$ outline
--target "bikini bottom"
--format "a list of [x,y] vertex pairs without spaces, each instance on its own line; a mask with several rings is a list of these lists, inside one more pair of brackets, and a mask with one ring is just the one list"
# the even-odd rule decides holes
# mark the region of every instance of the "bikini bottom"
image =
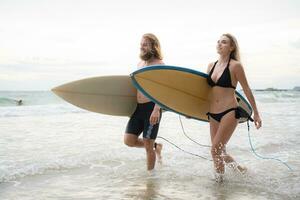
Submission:
[[208,116],[208,121],[210,118],[210,117],[219,122],[220,122],[223,117],[228,113],[232,111],[235,111],[235,117],[236,119],[240,119],[241,117],[245,118],[243,117],[247,118],[252,121],[252,119],[249,115],[243,108],[239,107],[232,107],[234,108],[230,108],[220,113],[211,113],[209,112],[205,114]]

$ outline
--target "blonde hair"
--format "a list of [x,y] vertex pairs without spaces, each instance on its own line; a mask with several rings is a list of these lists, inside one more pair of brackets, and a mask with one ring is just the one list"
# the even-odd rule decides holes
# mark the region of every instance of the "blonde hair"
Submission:
[[150,42],[151,46],[151,50],[155,58],[162,60],[163,59],[163,55],[162,55],[160,43],[158,39],[154,34],[150,33],[147,33],[143,35],[143,38],[147,39]]
[[222,35],[225,36],[228,38],[229,38],[231,45],[234,49],[233,50],[230,54],[230,58],[231,58],[237,61],[241,62],[239,47],[238,43],[236,39],[233,35],[229,33],[226,33]]

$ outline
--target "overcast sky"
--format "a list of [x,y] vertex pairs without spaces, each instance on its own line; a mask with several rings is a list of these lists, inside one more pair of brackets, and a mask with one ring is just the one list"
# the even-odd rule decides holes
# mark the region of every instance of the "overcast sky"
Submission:
[[283,88],[292,88],[300,85],[300,0],[251,0],[247,1],[233,0],[212,0],[208,1],[194,0],[52,0],[0,0],[0,90],[48,90],[55,86],[74,80],[95,76],[129,74],[134,71],[139,60],[139,45],[142,34],[149,32],[156,34],[160,40],[166,64],[191,68],[205,72],[208,63],[214,61],[218,58],[215,47],[217,41],[222,33],[231,33],[236,36],[240,45],[243,64],[245,68],[250,85],[253,89],[270,87]]

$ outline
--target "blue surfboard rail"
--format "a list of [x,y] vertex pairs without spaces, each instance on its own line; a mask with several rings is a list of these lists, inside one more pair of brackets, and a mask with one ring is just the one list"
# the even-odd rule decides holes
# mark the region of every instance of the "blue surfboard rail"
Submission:
[[181,67],[176,66],[164,65],[153,65],[137,70],[130,74],[131,78],[132,77],[136,74],[141,73],[146,71],[157,70],[172,70],[185,72],[198,75],[203,77],[206,78],[208,77],[208,74],[198,71],[197,71],[193,69]]
[[[195,119],[201,121],[208,122],[208,120],[205,120],[188,116],[183,113],[176,111],[168,107],[167,105],[163,104],[157,100],[155,99],[142,88],[137,81],[136,82],[135,75],[136,75],[143,72],[157,70],[172,70],[185,72],[201,76],[202,77],[207,78],[208,76],[208,74],[198,71],[193,69],[175,66],[165,65],[153,65],[137,70],[130,74],[131,79],[133,84],[136,89],[140,91],[149,99],[160,106],[162,108],[166,110],[171,111],[178,114],[185,116],[189,118]],[[250,111],[250,117],[252,114],[252,108],[248,102],[239,92],[235,91],[235,93],[239,99],[240,98],[246,104]]]

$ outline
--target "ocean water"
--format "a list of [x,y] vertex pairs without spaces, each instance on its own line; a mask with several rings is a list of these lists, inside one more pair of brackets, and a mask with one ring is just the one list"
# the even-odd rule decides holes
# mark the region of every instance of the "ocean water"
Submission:
[[[186,151],[209,159],[208,160],[188,154],[177,148],[161,138],[156,141],[163,143],[163,165],[157,164],[155,170],[150,173],[146,171],[145,149],[129,148],[123,144],[123,134],[128,118],[104,115],[86,111],[73,106],[63,101],[48,91],[22,92],[14,91],[1,91],[0,96],[0,199],[129,199],[261,199],[300,199],[300,132],[298,127],[300,119],[300,91],[255,91],[254,93],[263,121],[263,127],[257,131],[251,123],[250,130],[251,140],[255,150],[259,155],[275,158],[287,163],[291,167],[292,171],[279,161],[259,158],[253,154],[249,142],[247,127],[245,123],[239,125],[227,146],[227,151],[241,164],[248,167],[247,174],[242,175],[230,169],[226,169],[225,180],[224,184],[216,184],[213,178],[213,170],[209,148],[200,146],[190,140],[184,135],[179,116],[173,113],[165,112],[162,119],[159,135]],[[209,128],[207,123],[181,118],[186,134],[194,140],[202,144],[210,144],[209,135]],[[17,106],[15,100],[23,99],[23,106]]]

